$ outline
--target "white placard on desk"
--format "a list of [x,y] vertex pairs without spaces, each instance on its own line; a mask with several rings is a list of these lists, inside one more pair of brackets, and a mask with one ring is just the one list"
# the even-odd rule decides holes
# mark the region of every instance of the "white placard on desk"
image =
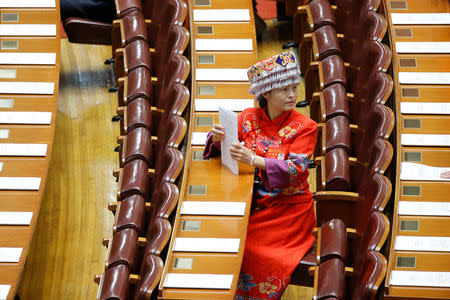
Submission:
[[37,177],[0,177],[0,190],[39,190],[40,185],[41,181],[41,178]]
[[399,201],[398,208],[398,215],[403,215],[424,216],[450,216],[450,202],[432,202],[410,201]]
[[254,106],[254,99],[195,99],[195,111],[199,111],[203,112],[210,111],[217,112],[220,106],[232,111],[240,112],[247,108]]
[[392,23],[395,25],[445,25],[450,24],[450,13],[391,13]]
[[0,36],[56,36],[56,24],[0,24]]
[[197,68],[195,72],[196,81],[248,81],[247,73],[247,69],[207,69]]
[[199,39],[198,37],[195,41],[195,50],[198,51],[253,51],[253,39]]
[[3,8],[55,8],[56,6],[55,0],[0,0],[0,7]]
[[1,211],[0,214],[0,225],[30,225],[33,214],[33,212],[9,212]]
[[446,252],[450,251],[450,237],[421,236],[397,236],[395,242],[395,250],[404,251],[425,251],[442,252]]
[[168,273],[165,278],[164,283],[164,288],[185,288],[208,289],[230,289],[233,279],[233,274],[198,274],[176,273]]
[[407,133],[403,133],[401,139],[401,144],[404,146],[450,146],[450,134],[425,134]]
[[441,174],[445,172],[450,171],[450,167],[435,167],[417,163],[409,162],[401,162],[400,180],[426,181],[450,181],[450,179],[441,178]]
[[180,237],[175,239],[173,246],[173,251],[182,252],[218,252],[233,253],[237,253],[239,249],[240,239],[232,238],[182,238]]
[[3,263],[15,263],[19,262],[20,258],[23,248],[15,247],[0,247],[0,262]]
[[450,84],[450,72],[398,72],[398,76],[400,84],[443,84],[447,85]]
[[405,146],[450,146],[450,135],[446,134],[402,134],[401,137],[401,144]]
[[54,82],[0,82],[0,94],[41,94],[50,95],[54,93]]
[[445,53],[444,54],[450,53],[450,42],[396,42],[396,49],[397,53],[416,53],[435,54]]
[[35,144],[15,143],[0,143],[0,156],[46,156],[47,150],[47,144]]
[[1,284],[0,287],[0,300],[6,300],[8,295],[11,288],[11,285],[9,285]]
[[51,124],[51,120],[52,112],[32,112],[10,111],[0,111],[0,124],[32,124],[47,125]]
[[56,65],[56,53],[28,53],[8,52],[10,53],[4,52],[0,52],[0,64],[17,65]]
[[205,144],[207,137],[208,132],[193,132],[192,134],[191,141],[191,145],[205,145]]
[[181,209],[181,215],[210,215],[233,216],[244,216],[245,212],[246,204],[245,202],[233,202],[211,201],[183,201]]
[[450,103],[446,103],[424,102],[401,102],[400,105],[401,113],[404,114],[450,114]]
[[228,21],[239,22],[249,22],[250,18],[249,9],[193,9],[193,18],[194,22],[210,21],[211,22],[224,22]]
[[389,284],[396,286],[412,286],[435,287],[450,287],[450,272],[426,271],[412,271],[394,270],[391,272],[391,276]]

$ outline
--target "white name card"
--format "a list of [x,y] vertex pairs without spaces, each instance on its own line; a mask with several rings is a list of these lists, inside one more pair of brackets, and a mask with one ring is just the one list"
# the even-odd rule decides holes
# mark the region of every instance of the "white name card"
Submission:
[[422,236],[397,236],[395,242],[395,250],[408,251],[427,251],[446,252],[450,251],[450,237],[444,237]]
[[29,144],[9,143],[0,143],[0,156],[46,156],[47,150],[47,144]]
[[219,106],[234,111],[239,112],[249,107],[254,107],[254,99],[195,99],[195,111],[212,111],[217,112]]
[[400,84],[446,84],[446,85],[450,84],[450,72],[398,72]]
[[249,22],[250,18],[249,9],[193,9],[193,18],[194,22],[201,22],[203,21],[220,22],[232,21],[237,22]]
[[230,289],[233,279],[233,274],[198,274],[176,273],[168,273],[164,281],[164,287],[169,288],[186,288],[209,289]]
[[446,168],[436,167],[425,165],[417,163],[407,162],[402,162],[401,165],[400,179],[403,180],[431,181],[450,181],[450,179],[441,178],[441,174],[445,172],[450,171],[450,168]]
[[407,146],[450,146],[450,135],[442,134],[402,134],[401,137],[401,144]]
[[404,114],[450,114],[450,103],[445,103],[423,102],[401,102],[400,105],[401,113]]
[[11,288],[11,285],[9,285],[1,284],[0,287],[0,300],[6,300],[8,295]]
[[450,42],[396,42],[396,49],[397,53],[424,53],[428,54],[439,53],[450,53]]
[[450,216],[450,202],[430,202],[408,201],[399,201],[398,210],[398,215],[404,215],[425,216]]
[[47,94],[49,95],[54,93],[54,82],[0,82],[0,94]]
[[195,76],[196,76],[196,81],[248,81],[247,73],[247,69],[205,69],[197,68]]
[[195,39],[195,50],[198,51],[253,51],[253,39]]
[[23,248],[11,247],[0,247],[0,262],[5,263],[15,263],[19,262],[20,258]]
[[12,112],[4,111],[0,111],[0,124],[33,124],[48,125],[51,123],[51,119],[52,113],[50,112],[30,112],[10,111]]
[[183,201],[181,209],[181,215],[211,215],[234,216],[244,216],[245,212],[246,204],[245,202],[230,202],[208,201]]
[[39,190],[41,179],[42,178],[36,177],[0,177],[0,190]]
[[191,145],[205,145],[206,140],[207,138],[208,132],[193,132],[192,134],[191,141]]
[[391,272],[390,285],[401,286],[413,286],[436,287],[450,287],[450,272],[444,272],[422,271],[410,271],[394,270]]
[[10,53],[0,52],[0,64],[17,65],[55,65],[56,61],[56,53],[21,53],[13,52],[15,53]]
[[55,0],[0,0],[0,7],[3,8],[54,8],[56,7]]
[[0,24],[0,36],[56,36],[56,24]]
[[443,25],[450,24],[450,13],[391,13],[392,23],[395,25]]
[[33,212],[0,212],[0,225],[30,225],[33,214]]
[[182,252],[216,252],[237,253],[239,249],[240,239],[230,238],[176,238],[173,247],[173,251]]

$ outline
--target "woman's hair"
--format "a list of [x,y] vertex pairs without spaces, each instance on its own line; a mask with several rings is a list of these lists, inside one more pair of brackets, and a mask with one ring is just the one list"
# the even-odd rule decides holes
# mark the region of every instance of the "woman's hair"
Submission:
[[260,108],[265,108],[267,105],[267,100],[262,94],[257,97],[257,98],[259,105]]

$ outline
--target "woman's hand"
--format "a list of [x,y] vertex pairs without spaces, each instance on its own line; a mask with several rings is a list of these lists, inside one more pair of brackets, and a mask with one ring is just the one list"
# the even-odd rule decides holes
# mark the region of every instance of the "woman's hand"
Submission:
[[223,130],[223,126],[219,124],[215,124],[211,130],[212,142],[214,142],[223,141],[225,138],[225,134]]
[[233,143],[230,149],[231,157],[236,160],[247,164],[251,164],[250,163],[252,159],[252,151],[239,143]]

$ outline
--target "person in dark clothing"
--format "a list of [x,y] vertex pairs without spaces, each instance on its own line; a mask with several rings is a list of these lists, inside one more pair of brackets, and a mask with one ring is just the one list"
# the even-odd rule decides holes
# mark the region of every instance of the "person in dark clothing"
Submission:
[[83,18],[96,21],[112,23],[116,16],[115,4],[113,0],[60,0],[61,19],[64,20],[70,17],[76,17]]

